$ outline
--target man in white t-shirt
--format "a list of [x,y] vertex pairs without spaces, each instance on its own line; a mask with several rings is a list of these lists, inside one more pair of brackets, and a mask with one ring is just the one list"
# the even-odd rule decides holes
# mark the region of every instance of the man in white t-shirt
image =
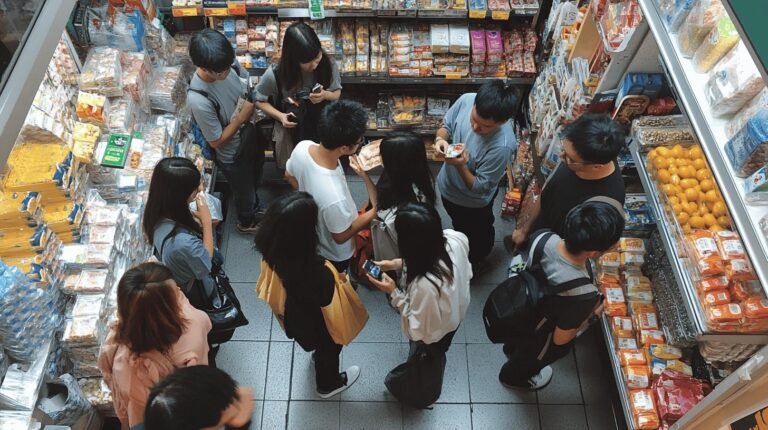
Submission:
[[[375,186],[366,172],[360,167],[355,154],[363,140],[363,136],[367,125],[367,116],[361,104],[350,100],[339,100],[331,103],[323,109],[318,125],[319,144],[308,140],[300,142],[294,149],[287,163],[286,170],[286,178],[295,189],[307,192],[313,196],[319,208],[318,220],[319,254],[334,264],[338,271],[346,271],[354,250],[354,237],[361,230],[367,227],[376,215],[376,197]],[[371,205],[369,210],[359,215],[354,201],[351,196],[339,159],[343,156],[350,156],[350,166],[363,180],[366,186]]]

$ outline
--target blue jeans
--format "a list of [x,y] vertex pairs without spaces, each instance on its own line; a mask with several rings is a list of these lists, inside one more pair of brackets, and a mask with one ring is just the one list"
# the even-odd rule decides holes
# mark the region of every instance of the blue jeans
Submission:
[[241,145],[246,145],[240,151],[233,163],[225,163],[217,160],[217,167],[226,178],[233,196],[239,224],[243,226],[251,226],[255,220],[254,215],[260,205],[257,190],[261,182],[265,157],[264,150],[258,147],[256,142],[242,142]]

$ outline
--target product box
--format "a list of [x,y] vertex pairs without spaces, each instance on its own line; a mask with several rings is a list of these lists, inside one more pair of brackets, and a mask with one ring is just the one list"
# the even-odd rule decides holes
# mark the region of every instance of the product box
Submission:
[[469,55],[471,44],[468,26],[459,24],[449,24],[450,51],[452,53]]
[[449,24],[431,24],[430,29],[431,47],[432,53],[448,53],[450,50],[450,45]]
[[112,133],[109,136],[108,140],[101,163],[102,166],[118,168],[124,168],[127,159],[131,141],[131,136],[127,134]]
[[763,204],[768,203],[768,164],[759,169],[744,181],[745,198],[747,202],[752,203],[763,202]]

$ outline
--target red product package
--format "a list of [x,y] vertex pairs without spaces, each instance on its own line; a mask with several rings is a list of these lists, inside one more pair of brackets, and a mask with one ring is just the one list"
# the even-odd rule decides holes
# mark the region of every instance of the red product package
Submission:
[[661,419],[667,422],[674,422],[678,420],[703,399],[711,389],[708,384],[700,380],[696,379],[674,370],[667,369],[663,371],[657,380],[653,383],[652,388],[656,394],[658,411]]

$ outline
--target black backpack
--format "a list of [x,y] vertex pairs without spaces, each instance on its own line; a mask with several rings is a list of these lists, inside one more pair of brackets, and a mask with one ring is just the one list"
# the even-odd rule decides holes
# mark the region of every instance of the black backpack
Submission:
[[545,245],[554,233],[547,231],[536,235],[531,244],[526,268],[501,283],[490,293],[483,310],[483,320],[488,338],[494,343],[502,343],[518,335],[524,335],[530,332],[536,323],[537,305],[545,295],[553,295],[575,288],[591,284],[592,280],[586,277],[577,278],[559,285],[549,285],[543,272],[540,264]]

